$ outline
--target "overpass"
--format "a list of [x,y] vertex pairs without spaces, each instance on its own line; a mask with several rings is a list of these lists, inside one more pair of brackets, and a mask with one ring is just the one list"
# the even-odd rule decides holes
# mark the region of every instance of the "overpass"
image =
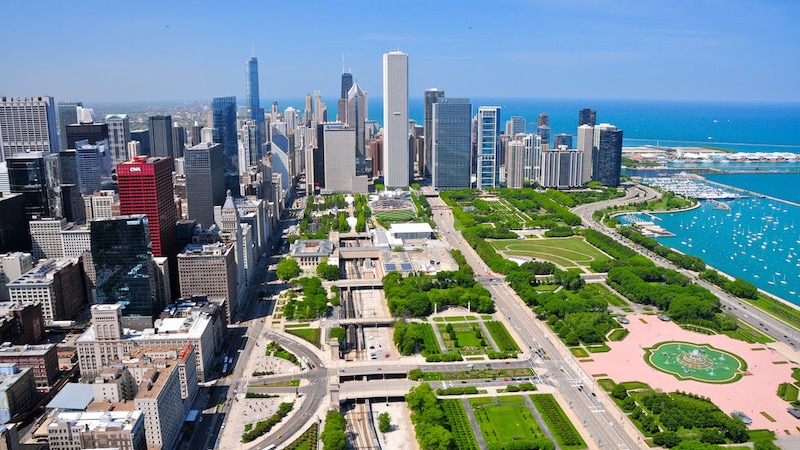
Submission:
[[377,317],[373,318],[364,317],[360,318],[347,318],[339,319],[338,322],[340,326],[355,325],[360,325],[367,326],[371,325],[376,326],[391,326],[395,321],[395,319],[390,317]]
[[382,279],[345,279],[329,282],[323,282],[324,287],[329,287],[333,285],[337,286],[341,289],[342,288],[382,288]]

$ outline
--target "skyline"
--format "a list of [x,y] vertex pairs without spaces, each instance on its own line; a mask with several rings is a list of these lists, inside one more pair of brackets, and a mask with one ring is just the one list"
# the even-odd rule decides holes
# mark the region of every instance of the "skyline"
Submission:
[[[0,56],[15,68],[0,74],[0,96],[52,95],[59,101],[109,102],[139,100],[183,101],[233,95],[245,99],[245,63],[253,53],[260,59],[261,98],[298,98],[317,89],[326,97],[336,97],[343,67],[352,69],[355,80],[374,97],[381,92],[381,55],[397,48],[409,54],[409,97],[420,97],[426,88],[437,87],[462,97],[481,97],[800,102],[800,89],[793,80],[800,67],[800,50],[792,45],[800,36],[793,24],[800,16],[800,7],[785,1],[760,2],[757,9],[746,1],[720,2],[715,1],[651,4],[622,0],[603,4],[602,8],[587,0],[552,3],[535,0],[509,0],[488,5],[471,2],[457,9],[448,1],[433,4],[390,2],[377,9],[369,2],[357,1],[349,8],[331,8],[323,2],[237,5],[193,2],[189,11],[186,4],[169,3],[154,5],[114,4],[115,14],[74,3],[52,3],[46,16],[34,12],[31,4],[3,4],[0,9],[8,36],[27,36],[21,43],[0,47]],[[64,23],[92,24],[88,31],[76,26],[74,39],[64,39]],[[37,16],[36,33],[30,33],[30,16]],[[253,22],[243,27],[244,18]]]

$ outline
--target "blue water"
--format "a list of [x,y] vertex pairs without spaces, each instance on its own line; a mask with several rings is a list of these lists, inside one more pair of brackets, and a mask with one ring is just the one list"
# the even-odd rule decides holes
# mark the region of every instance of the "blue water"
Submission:
[[777,173],[773,174],[719,174],[705,175],[705,178],[720,183],[726,184],[797,203],[800,203],[800,190],[795,188],[800,185],[800,173]]
[[698,209],[679,213],[664,213],[656,215],[662,220],[657,223],[677,236],[673,237],[658,238],[660,242],[688,254],[699,256],[710,265],[735,277],[741,277],[754,283],[760,288],[800,306],[800,208],[782,202],[755,197],[725,202],[731,207],[731,211],[714,209],[714,204],[705,201]]

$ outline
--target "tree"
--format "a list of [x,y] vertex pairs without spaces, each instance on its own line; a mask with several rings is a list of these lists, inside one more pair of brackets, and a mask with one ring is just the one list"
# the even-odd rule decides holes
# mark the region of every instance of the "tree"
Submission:
[[610,395],[613,397],[621,400],[626,398],[628,396],[626,388],[621,384],[616,384],[612,389]]
[[298,262],[292,258],[285,258],[280,261],[277,265],[276,270],[276,276],[282,280],[287,281],[293,278],[298,276],[301,272]]
[[316,272],[318,276],[326,280],[330,281],[334,281],[340,279],[340,271],[339,266],[325,263],[317,266]]
[[391,418],[388,412],[384,412],[378,415],[379,423],[379,431],[383,433],[388,432],[391,428]]
[[346,422],[342,414],[336,411],[329,411],[326,416],[326,419],[323,431],[320,437],[323,443],[323,450],[345,450],[346,448],[345,428]]

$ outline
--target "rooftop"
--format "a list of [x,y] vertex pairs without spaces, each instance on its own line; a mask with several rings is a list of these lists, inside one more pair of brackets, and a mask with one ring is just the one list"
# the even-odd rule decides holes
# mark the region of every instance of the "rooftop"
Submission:
[[109,429],[118,429],[132,431],[137,422],[142,419],[142,411],[109,411],[93,412],[62,412],[56,415],[49,428],[55,428],[58,424],[67,422],[71,424],[73,428],[79,428],[83,431],[105,431]]
[[[180,340],[200,338],[208,326],[210,326],[211,318],[210,314],[201,310],[196,310],[187,315],[187,317],[181,318],[173,318],[157,319],[154,323],[154,328],[150,328],[139,331],[128,329],[123,330],[122,340],[160,340],[169,339]],[[84,342],[90,342],[95,340],[95,329],[93,324],[77,339],[77,343]],[[116,304],[109,304],[107,305],[94,305],[94,307],[100,306],[107,307],[120,307]]]
[[12,346],[3,344],[0,348],[0,357],[14,356],[15,357],[43,356],[56,347],[56,344],[26,345]]
[[57,409],[69,411],[84,411],[93,400],[94,395],[92,386],[90,384],[74,383],[67,383],[47,405],[47,409]]
[[49,259],[39,264],[29,271],[23,274],[17,279],[7,284],[9,288],[18,286],[37,285],[52,282],[55,273],[72,264],[77,264],[79,259],[73,258],[59,258],[55,259]]
[[429,224],[424,222],[418,223],[394,223],[390,225],[390,232],[394,234],[399,233],[433,233],[434,231]]

